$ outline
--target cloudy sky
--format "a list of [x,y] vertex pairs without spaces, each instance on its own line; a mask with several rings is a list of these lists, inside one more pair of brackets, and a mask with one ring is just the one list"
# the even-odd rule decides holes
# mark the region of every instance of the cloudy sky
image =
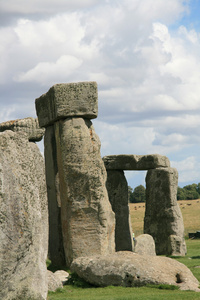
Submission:
[[[100,137],[102,145],[101,151],[102,155],[119,154],[145,154],[158,153],[169,157],[172,167],[177,167],[179,174],[179,185],[183,186],[187,184],[200,182],[200,134],[199,130],[200,124],[200,23],[199,19],[200,1],[194,0],[81,0],[0,0],[0,122],[31,116],[36,117],[34,100],[56,83],[86,81],[97,81],[99,94],[99,114],[98,119],[93,121],[96,131]],[[126,172],[129,184],[133,187],[144,183],[145,172]]]

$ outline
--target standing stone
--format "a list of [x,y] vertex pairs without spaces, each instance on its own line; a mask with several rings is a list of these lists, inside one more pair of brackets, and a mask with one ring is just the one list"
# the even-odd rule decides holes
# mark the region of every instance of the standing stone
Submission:
[[61,218],[61,205],[59,183],[59,178],[57,162],[57,154],[55,134],[54,125],[50,125],[46,129],[44,140],[44,145],[45,167],[46,173],[47,193],[48,197],[49,227],[49,251],[48,249],[50,259],[52,264],[58,266],[65,266],[65,257],[63,245],[62,231]]
[[56,135],[57,153],[60,182],[61,208],[61,214],[64,246],[67,265],[70,265],[73,260],[78,257],[99,255],[113,253],[115,247],[114,242],[115,218],[110,205],[105,184],[106,182],[106,171],[100,155],[100,141],[94,130],[92,123],[88,120],[80,118],[67,118],[56,123]]
[[147,234],[142,234],[136,237],[136,243],[135,247],[134,252],[141,255],[146,255],[155,256],[156,254],[155,247],[155,243],[152,236],[151,236]]
[[[178,174],[176,169],[172,168],[157,168],[159,169],[148,170],[146,178],[146,207],[144,223],[144,233],[150,234],[154,239],[156,247],[156,253],[159,255],[185,255],[186,251],[186,246],[184,238],[184,228],[182,215],[179,207],[177,201]],[[179,250],[175,245],[176,241],[180,241]]]
[[133,251],[133,245],[132,232],[130,216],[129,212],[128,199],[128,185],[123,171],[117,170],[107,170],[107,180],[106,185],[110,202],[115,215],[116,226],[115,227],[115,247],[116,251]]
[[[94,82],[79,82],[81,83],[59,84],[54,86],[45,94],[36,100],[36,108],[40,126],[46,127],[48,133],[48,127],[54,124],[56,141],[56,149],[60,196],[61,202],[61,218],[63,239],[66,263],[69,267],[74,258],[81,256],[90,256],[98,254],[106,254],[114,252],[115,245],[114,244],[115,217],[108,199],[107,191],[105,186],[106,178],[106,171],[100,153],[100,142],[89,119],[97,117],[97,84]],[[58,198],[56,194],[55,199],[56,203]]]
[[46,272],[46,261],[48,245],[48,225],[46,188],[44,172],[44,160],[36,144],[28,141],[26,133],[7,131],[0,133],[0,242],[0,299],[7,300],[21,299],[26,300],[33,299],[37,300],[46,299],[48,290]]

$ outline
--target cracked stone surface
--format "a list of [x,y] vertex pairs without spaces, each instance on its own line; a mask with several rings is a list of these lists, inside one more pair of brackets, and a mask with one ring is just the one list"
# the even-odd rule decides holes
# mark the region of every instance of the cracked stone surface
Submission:
[[0,299],[22,299],[26,300],[31,299],[46,299],[48,288],[46,274],[46,263],[48,244],[48,224],[47,201],[44,168],[44,160],[36,144],[28,141],[26,133],[18,132],[6,131],[0,134],[0,242]]

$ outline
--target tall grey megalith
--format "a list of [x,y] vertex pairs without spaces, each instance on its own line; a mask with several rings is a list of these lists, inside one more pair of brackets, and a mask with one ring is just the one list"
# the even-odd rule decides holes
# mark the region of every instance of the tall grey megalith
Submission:
[[46,262],[48,246],[48,217],[46,187],[44,165],[44,160],[37,145],[33,142],[29,142],[27,132],[18,131],[14,132],[7,128],[6,131],[0,133],[0,299],[4,300],[15,299],[22,299],[26,300],[33,299],[46,300],[48,290]]
[[45,165],[46,175],[47,191],[48,199],[49,233],[49,244],[48,253],[50,258],[53,265],[60,266],[65,266],[66,262],[65,261],[65,257],[63,243],[61,219],[61,206],[60,191],[58,170],[57,159],[57,152],[55,132],[54,125],[51,125],[46,128],[44,138],[44,149]]
[[144,233],[149,234],[154,238],[156,247],[156,254],[163,255],[184,256],[186,253],[186,246],[184,236],[184,227],[182,215],[180,208],[177,201],[178,173],[176,169],[168,167],[169,168],[160,168],[148,170],[146,178],[146,206],[144,222]]
[[[47,171],[46,173],[47,189],[48,196],[49,224],[50,231],[49,238],[49,254],[54,265],[61,266],[65,265],[65,258],[63,246],[62,234],[60,218],[60,210],[59,187],[58,169],[55,158],[56,156],[56,146],[54,130],[54,126],[48,126],[45,136],[44,135],[46,129],[39,127],[38,119],[29,117],[24,119],[19,119],[0,123],[0,133],[6,130],[10,130],[16,132],[23,132],[23,134],[27,136],[28,140],[33,142],[40,141],[44,137],[45,158],[45,170],[51,170],[51,172]],[[57,199],[57,201],[53,200]]]
[[[57,84],[50,88],[48,92],[36,100],[36,109],[40,126],[47,128],[46,129],[45,138],[46,150],[50,141],[46,136],[51,129],[51,135],[54,141],[54,145],[49,145],[50,149],[54,147],[53,161],[57,169],[57,175],[53,174],[50,183],[47,175],[47,186],[54,181],[53,185],[59,189],[59,195],[50,196],[51,190],[48,191],[48,201],[55,203],[49,206],[49,211],[60,205],[61,222],[63,242],[66,262],[68,267],[75,258],[82,256],[106,255],[115,251],[114,241],[115,221],[115,217],[108,199],[106,187],[106,171],[100,153],[100,141],[94,130],[92,123],[90,119],[97,117],[98,105],[97,84],[94,82],[81,82],[79,83]],[[52,216],[59,218],[59,209],[51,212]],[[52,168],[46,164],[46,173],[52,172]],[[57,234],[59,231],[59,224],[57,224]],[[53,234],[50,226],[50,235]],[[48,155],[45,149],[45,157]]]
[[116,251],[133,251],[134,249],[133,245],[132,232],[131,222],[130,218],[128,202],[128,186],[123,170],[107,170],[107,178],[106,185],[109,197],[110,202],[113,210],[115,214],[115,223],[116,221],[115,230],[115,247]]

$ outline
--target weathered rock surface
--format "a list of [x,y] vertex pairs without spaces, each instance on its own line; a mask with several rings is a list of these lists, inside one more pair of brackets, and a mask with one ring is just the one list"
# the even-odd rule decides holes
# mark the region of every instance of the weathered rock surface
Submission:
[[146,255],[155,256],[156,254],[155,247],[155,243],[152,236],[151,236],[147,234],[141,234],[143,235],[139,235],[136,239],[135,248],[134,247],[134,252],[141,255]]
[[170,167],[170,163],[168,157],[157,154],[147,155],[127,155],[123,154],[121,155],[111,155],[103,157],[103,159],[105,166],[107,170],[146,170],[153,169],[161,167]]
[[[172,255],[179,255],[184,256],[186,252],[186,246],[184,238],[184,227],[182,215],[177,201],[178,173],[176,169],[172,168],[160,168],[156,169],[147,171],[146,182],[146,208],[144,222],[144,233],[150,234],[153,238],[155,242],[157,254]],[[175,241],[175,240],[179,241],[180,245],[178,246]],[[169,238],[172,236],[176,236],[178,238]]]
[[106,186],[108,193],[110,203],[115,214],[115,222],[116,220],[115,229],[115,247],[116,251],[133,251],[133,246],[132,233],[131,222],[129,213],[128,198],[128,185],[123,171],[119,170],[107,170],[107,177]]
[[98,103],[97,82],[80,82],[78,83],[73,83],[57,84],[51,87],[47,93],[42,95],[35,101],[36,105],[36,108],[40,126],[44,127],[48,126],[52,124],[56,121],[63,118],[77,116],[85,118],[90,119],[96,118],[98,113]]
[[36,144],[27,140],[27,135],[19,132],[6,131],[0,134],[0,242],[0,299],[6,300],[17,299],[29,300],[30,299],[46,299],[47,294],[46,261],[48,245],[48,225],[46,188],[44,170],[44,160]]
[[69,273],[63,270],[59,270],[54,273],[54,274],[58,279],[59,277],[59,279],[62,283],[62,285],[65,285],[67,283],[69,275]]
[[61,281],[56,275],[55,277],[55,273],[51,272],[52,271],[47,270],[47,274],[48,286],[48,291],[51,291],[55,292],[58,288],[62,288],[63,286]]
[[74,260],[71,266],[71,270],[76,273],[82,278],[88,282],[97,286],[110,286],[108,285],[134,287],[143,286],[147,284],[169,284],[178,286],[183,290],[189,290],[200,291],[200,289],[198,289],[199,283],[190,270],[186,266],[171,258],[154,256],[141,255],[131,252],[121,251],[123,252],[117,252],[113,255],[90,257],[81,257]]
[[61,288],[65,285],[68,279],[69,275],[69,273],[65,271],[61,270],[59,270],[54,273],[48,270],[47,269],[48,283],[48,291],[56,291],[56,289]]
[[49,251],[48,255],[51,260],[52,264],[58,266],[65,266],[65,256],[64,252],[62,232],[61,217],[61,202],[60,195],[59,178],[57,162],[57,155],[55,134],[54,125],[47,127],[45,132],[44,143],[45,168],[46,174],[47,192],[48,198],[49,234]]
[[[61,204],[61,217],[63,241],[66,263],[69,267],[74,258],[81,256],[89,256],[97,254],[105,254],[114,252],[115,246],[114,241],[115,221],[114,214],[108,199],[107,191],[105,186],[106,176],[106,171],[100,153],[100,143],[98,138],[94,131],[92,124],[88,119],[97,117],[97,84],[94,82],[79,82],[81,83],[63,84],[59,84],[52,87],[47,93],[36,99],[36,108],[40,126],[47,127],[54,125],[56,145],[56,150],[50,147],[50,157],[57,156],[55,164],[51,178],[53,183],[51,185],[54,195],[54,202],[59,207],[58,201],[60,196]],[[53,133],[49,131],[49,139],[54,138]],[[58,183],[60,195],[56,195]],[[59,213],[59,208],[56,213],[56,218]],[[59,180],[55,179],[58,173]],[[57,233],[59,223],[57,221]]]
[[100,153],[100,142],[98,137],[95,132],[92,124],[90,120],[79,118],[66,118],[55,123],[56,130],[57,158],[60,182],[61,214],[63,238],[66,261],[67,265],[70,265],[73,259],[82,256],[92,256],[97,254],[106,255],[114,252],[115,246],[114,240],[115,226],[115,218],[109,201],[105,184],[106,180],[106,171]]
[[182,236],[174,235],[170,235],[168,238],[168,253],[170,253],[170,255],[177,256],[184,256],[186,253],[186,245],[184,240],[183,242],[183,238]]
[[38,120],[38,119],[30,117],[23,119],[19,119],[11,121],[7,121],[2,123],[0,123],[0,132],[2,132],[6,130],[10,130],[16,132],[22,132],[27,134],[27,139],[28,137],[29,141],[34,141],[34,142],[42,140],[42,139],[44,135],[44,129],[39,127]]

